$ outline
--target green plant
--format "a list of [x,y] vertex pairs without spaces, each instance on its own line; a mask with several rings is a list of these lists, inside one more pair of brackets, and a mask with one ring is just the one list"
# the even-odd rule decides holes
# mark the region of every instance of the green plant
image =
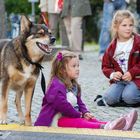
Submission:
[[[9,16],[10,13],[21,14],[29,15],[31,12],[31,4],[32,3],[28,2],[28,0],[5,0],[5,3],[6,11],[8,14]],[[36,11],[35,11],[37,15],[39,12],[38,3],[35,3],[35,7]]]

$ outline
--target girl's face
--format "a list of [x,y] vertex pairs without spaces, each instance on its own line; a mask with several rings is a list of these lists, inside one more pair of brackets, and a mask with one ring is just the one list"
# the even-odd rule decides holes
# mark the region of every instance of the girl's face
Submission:
[[118,39],[118,40],[124,42],[122,41],[126,41],[131,38],[132,33],[133,31],[134,25],[132,19],[128,18],[127,18],[123,19],[123,20],[119,25],[117,29]]
[[77,57],[75,58],[70,59],[70,60],[66,66],[66,71],[67,75],[71,80],[76,79],[79,77],[79,60]]

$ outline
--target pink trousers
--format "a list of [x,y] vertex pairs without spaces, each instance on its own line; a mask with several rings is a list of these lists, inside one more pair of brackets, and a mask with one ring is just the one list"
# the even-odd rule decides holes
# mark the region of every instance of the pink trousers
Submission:
[[93,119],[87,120],[84,118],[73,118],[61,117],[58,121],[58,126],[61,127],[66,127],[81,128],[89,128],[100,129],[102,125],[106,124],[107,122],[100,121],[96,119]]

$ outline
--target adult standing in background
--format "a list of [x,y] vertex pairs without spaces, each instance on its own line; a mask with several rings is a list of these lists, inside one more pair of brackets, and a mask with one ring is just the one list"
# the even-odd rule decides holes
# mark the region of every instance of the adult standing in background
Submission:
[[[68,40],[66,31],[65,26],[61,17],[61,15],[62,7],[59,7],[58,4],[60,1],[61,0],[40,0],[39,8],[40,8],[42,13],[44,13],[46,19],[47,18],[48,18],[48,22],[49,26],[50,29],[52,34],[56,37],[57,37],[58,29],[58,25],[59,27],[60,40],[62,41],[62,47],[65,47],[69,45],[69,41]],[[48,17],[46,16],[47,14],[48,16]]]
[[79,56],[79,59],[83,59],[80,53],[81,53],[82,49],[83,33],[82,25],[83,21],[83,17],[91,15],[91,9],[89,0],[64,0],[62,12],[62,18],[63,18],[66,29],[67,34],[69,41],[69,46],[70,50],[77,52]]
[[140,16],[140,0],[136,0],[136,10],[138,15]]
[[106,49],[108,46],[111,40],[111,36],[110,31],[111,23],[113,16],[113,15],[116,10],[125,9],[126,9],[128,0],[127,1],[126,3],[126,0],[104,0],[103,9],[103,13],[102,24],[101,31],[99,37],[99,60],[102,61],[102,58]]
[[136,8],[137,14],[137,18],[138,22],[137,20],[138,24],[136,25],[138,25],[137,29],[139,34],[140,32],[140,0],[136,0]]
[[6,38],[6,24],[5,11],[5,7],[4,0],[0,0],[0,39],[2,39]]

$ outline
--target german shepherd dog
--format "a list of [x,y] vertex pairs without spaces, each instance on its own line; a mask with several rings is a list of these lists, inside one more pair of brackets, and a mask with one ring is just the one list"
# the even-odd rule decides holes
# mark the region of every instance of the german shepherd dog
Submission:
[[[7,116],[8,104],[7,106],[8,100],[8,93],[10,89],[14,90],[16,93],[15,98],[15,102],[20,122],[21,123],[26,125],[30,125],[32,124],[31,117],[31,108],[32,98],[35,86],[36,81],[39,75],[40,68],[39,67],[43,59],[43,58],[46,54],[50,55],[52,51],[53,47],[50,47],[54,44],[55,40],[55,39],[48,30],[47,26],[46,26],[42,24],[35,24],[30,21],[26,16],[21,16],[20,29],[20,35],[14,39],[10,40],[1,40],[0,43],[0,76],[1,86],[0,117],[0,124],[6,124],[7,122]],[[25,99],[25,113],[23,114],[21,106],[21,98],[24,93]]]

